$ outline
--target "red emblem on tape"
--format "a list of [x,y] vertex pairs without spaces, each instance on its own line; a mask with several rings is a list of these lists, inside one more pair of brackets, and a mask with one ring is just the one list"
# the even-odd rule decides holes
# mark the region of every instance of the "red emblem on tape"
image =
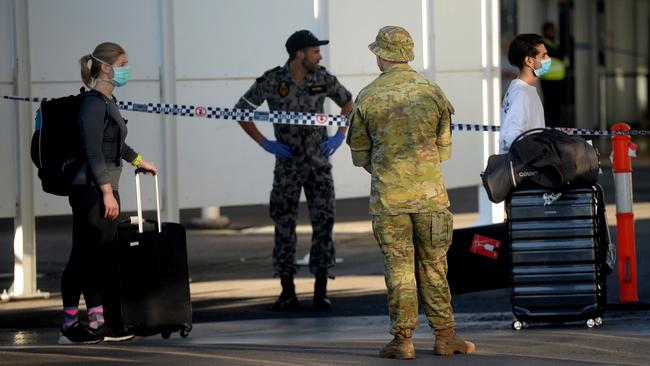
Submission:
[[326,125],[328,121],[328,115],[326,114],[316,114],[316,124],[321,125]]
[[498,240],[477,234],[475,234],[472,243],[470,251],[475,254],[480,255],[493,259],[498,259],[499,253],[495,250],[501,246],[501,242]]
[[197,106],[195,109],[195,116],[200,117],[205,117],[207,114],[207,110],[205,107],[201,106]]

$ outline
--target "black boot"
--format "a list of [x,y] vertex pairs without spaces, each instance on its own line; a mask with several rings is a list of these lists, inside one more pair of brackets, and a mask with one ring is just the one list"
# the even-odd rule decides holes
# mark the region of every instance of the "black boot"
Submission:
[[295,292],[295,288],[293,280],[293,276],[288,276],[282,275],[281,278],[282,291],[280,295],[271,308],[275,311],[285,311],[294,310],[298,308],[298,300]]
[[325,274],[325,276],[317,276],[315,281],[313,302],[313,306],[314,310],[321,311],[327,311],[331,310],[332,305],[330,300],[327,296],[327,284],[328,278]]

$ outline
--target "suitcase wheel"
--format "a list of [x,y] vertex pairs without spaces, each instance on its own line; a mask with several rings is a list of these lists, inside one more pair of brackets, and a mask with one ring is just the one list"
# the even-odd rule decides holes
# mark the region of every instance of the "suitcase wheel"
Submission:
[[184,338],[188,337],[189,333],[191,329],[181,329],[179,333],[182,338]]
[[603,324],[603,318],[601,317],[597,317],[592,319],[587,319],[585,323],[588,328],[592,328],[596,326],[599,326]]
[[512,322],[512,329],[516,330],[520,330],[526,328],[528,328],[530,324],[529,323],[525,321],[516,320]]
[[161,335],[163,339],[169,339],[171,335],[171,332],[162,332]]

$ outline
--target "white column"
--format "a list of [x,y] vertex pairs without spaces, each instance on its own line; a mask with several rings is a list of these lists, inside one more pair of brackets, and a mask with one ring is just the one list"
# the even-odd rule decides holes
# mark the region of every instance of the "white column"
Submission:
[[[482,90],[483,124],[500,125],[501,96],[500,69],[500,17],[499,0],[481,0],[481,16],[482,22],[481,31],[482,65],[483,71]],[[504,221],[504,203],[495,204],[490,201],[483,187],[479,185],[479,219],[477,224],[484,225]],[[498,154],[498,133],[483,133],[483,167],[487,166],[489,155]]]
[[[313,30],[317,38],[330,40],[330,18],[329,14],[330,2],[329,0],[313,0],[313,13],[315,26]],[[331,59],[330,45],[327,45],[320,48],[323,59],[320,64],[332,72],[336,73],[336,70],[331,69],[332,64]],[[325,103],[325,108],[324,112],[329,113],[337,114],[341,111],[337,106],[332,103]],[[327,128],[329,136],[335,134],[339,127],[328,126]],[[303,192],[301,197],[305,197]]]
[[[643,121],[644,117],[648,115],[648,95],[650,91],[648,83],[648,75],[650,63],[647,56],[650,52],[650,38],[650,25],[648,21],[650,17],[650,3],[647,1],[641,1],[637,0],[635,5],[636,7],[636,28],[635,32],[636,38],[636,42],[634,48],[639,55],[646,55],[646,57],[635,57],[636,61],[635,69],[637,73],[636,82],[636,90],[637,94],[636,101],[637,105],[636,110],[637,117],[639,121]],[[647,130],[647,124],[640,127]]]
[[613,77],[608,77],[607,92],[607,109],[611,113],[606,117],[609,125],[617,121],[636,122],[637,116],[637,82],[634,73],[636,72],[637,54],[645,54],[636,42],[640,28],[636,23],[637,6],[635,0],[611,0],[605,3],[606,23],[609,29],[614,30],[609,33],[606,45],[606,64],[608,72],[613,72]]
[[422,48],[423,52],[423,67],[424,75],[430,80],[434,82],[436,81],[436,77],[435,56],[433,52],[435,48],[434,26],[435,16],[433,12],[434,7],[433,0],[421,0],[422,14],[422,28],[423,34],[422,38],[423,42]]
[[[329,30],[330,24],[329,10],[330,4],[329,0],[313,0],[314,13],[313,13],[316,26],[314,30],[316,37],[320,39],[330,39],[330,34]],[[330,46],[325,46],[321,48],[321,53],[323,57],[321,64],[328,69],[331,67],[330,50]]]
[[228,217],[221,215],[219,206],[209,206],[201,208],[201,217],[192,219],[188,226],[199,229],[222,229],[228,227],[230,221]]
[[576,92],[575,99],[576,128],[591,128],[598,119],[598,87],[598,68],[597,64],[598,56],[596,46],[598,44],[597,36],[601,30],[597,28],[596,18],[597,20],[596,2],[591,0],[574,0],[574,13],[579,16],[574,16],[575,22],[574,42],[575,44],[575,88]]
[[[9,293],[2,293],[2,300],[7,300],[15,298],[27,298],[39,296],[49,296],[49,294],[41,293],[37,288],[37,274],[36,270],[37,260],[36,254],[34,204],[33,175],[32,165],[29,154],[32,131],[32,116],[30,103],[15,102],[17,109],[17,154],[18,161],[16,213],[14,219],[14,281]],[[14,0],[14,44],[16,57],[14,71],[14,94],[19,95],[31,95],[31,83],[28,16],[28,5],[27,1]]]
[[[164,146],[163,150],[164,164],[161,171],[165,184],[163,190],[163,221],[180,222],[179,203],[178,172],[177,117],[165,114],[162,118],[164,125]],[[174,5],[174,0],[161,0],[161,39],[162,61],[160,77],[161,99],[163,103],[176,104],[176,71],[175,48]]]

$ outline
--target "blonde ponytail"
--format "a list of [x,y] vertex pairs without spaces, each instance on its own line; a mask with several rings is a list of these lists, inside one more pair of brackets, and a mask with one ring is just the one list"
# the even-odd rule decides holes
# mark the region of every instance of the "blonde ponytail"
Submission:
[[92,58],[92,57],[89,53],[88,55],[82,56],[79,61],[81,69],[81,78],[83,83],[90,88],[93,80],[93,75],[92,77],[90,66],[89,68],[88,63]]

